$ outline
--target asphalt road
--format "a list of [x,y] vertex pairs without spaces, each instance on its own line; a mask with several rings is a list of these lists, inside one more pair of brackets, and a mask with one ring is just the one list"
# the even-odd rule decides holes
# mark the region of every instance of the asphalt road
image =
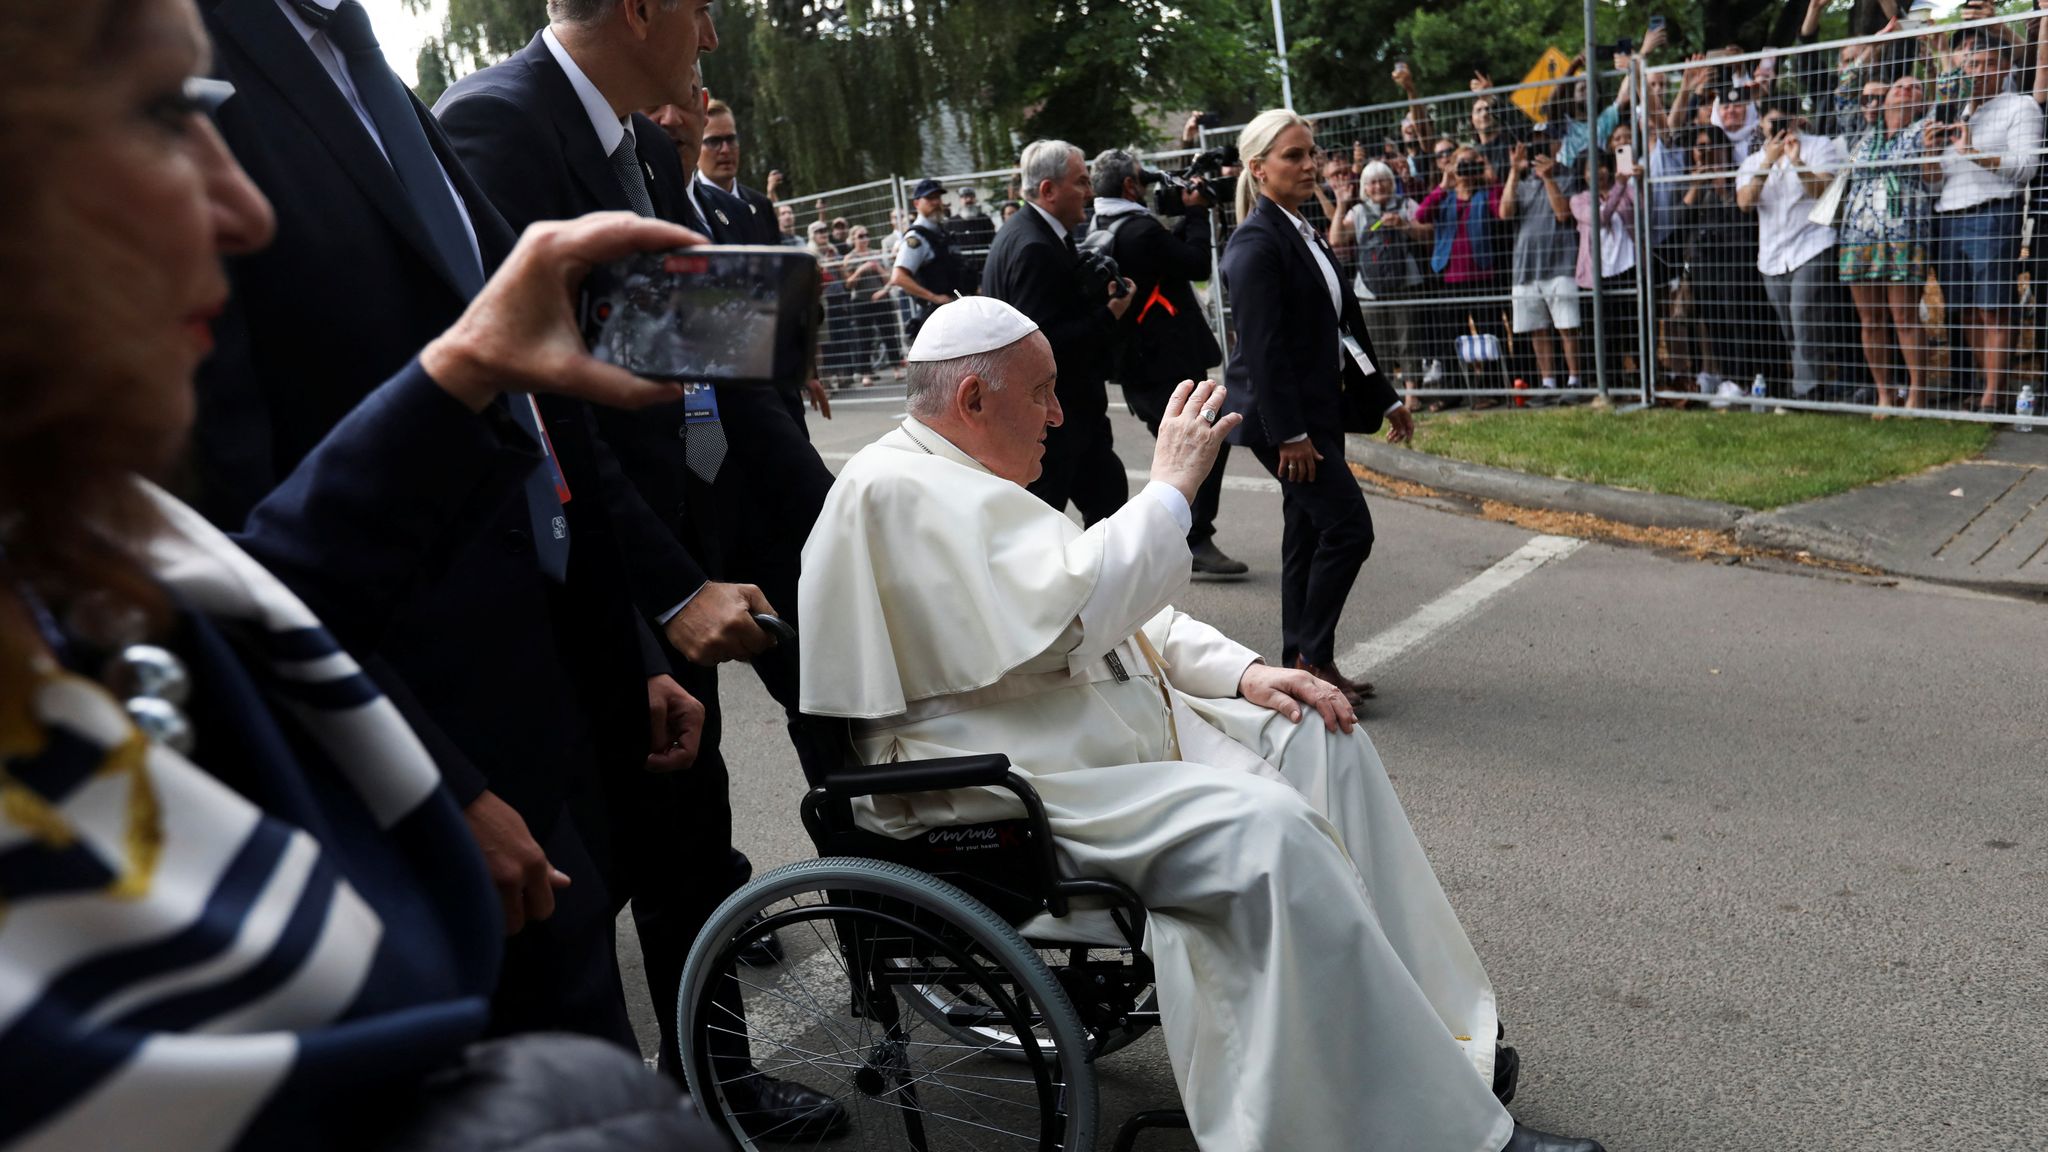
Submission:
[[[1943,589],[1704,562],[1593,543],[1529,564],[1531,532],[1370,493],[1379,541],[1341,624],[1340,651],[1392,634],[1401,653],[1372,670],[1381,695],[1364,716],[1415,825],[1499,990],[1509,1034],[1525,1060],[1517,1117],[1539,1128],[1598,1136],[1611,1151],[2048,1149],[2048,724],[2042,692],[2048,616],[2040,606]],[[737,842],[760,870],[813,855],[795,814],[804,787],[772,703],[743,668],[722,676]],[[1277,657],[1279,500],[1247,453],[1233,459],[1217,542],[1255,568],[1245,582],[1194,585],[1181,607]],[[1133,1109],[1173,1106],[1174,1085],[1155,1034],[1100,1067],[1106,1133]],[[811,426],[820,451],[839,459],[888,429],[901,403],[864,395]],[[1118,443],[1130,467],[1143,470],[1151,448],[1143,427],[1119,413]],[[1514,556],[1519,577],[1475,605],[1472,589],[1500,586],[1500,561]],[[1152,1133],[1144,1150],[1193,1149],[1184,1133]],[[653,1019],[642,989],[633,1008],[651,1052]],[[630,933],[621,934],[629,988],[640,983]]]

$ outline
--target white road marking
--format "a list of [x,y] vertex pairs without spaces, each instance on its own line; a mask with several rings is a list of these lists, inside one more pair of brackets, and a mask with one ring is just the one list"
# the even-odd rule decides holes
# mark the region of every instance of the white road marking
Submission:
[[1401,622],[1345,653],[1337,665],[1349,675],[1360,676],[1386,665],[1418,647],[1437,634],[1455,626],[1495,596],[1548,563],[1567,557],[1584,546],[1584,539],[1541,534],[1476,577],[1438,597]]

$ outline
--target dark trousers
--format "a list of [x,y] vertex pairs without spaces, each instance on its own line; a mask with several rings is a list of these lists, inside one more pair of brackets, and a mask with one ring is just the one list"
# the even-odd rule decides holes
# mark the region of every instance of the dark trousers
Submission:
[[1119,510],[1129,498],[1128,476],[1120,459],[1115,454],[1110,420],[1105,412],[1097,415],[1067,416],[1066,422],[1047,431],[1042,474],[1028,489],[1055,509],[1063,511],[1070,500],[1082,513],[1085,524],[1091,525]]
[[493,995],[491,1031],[495,1036],[534,1032],[574,1032],[604,1039],[637,1053],[637,1043],[626,1009],[616,955],[613,924],[615,911],[603,873],[589,851],[575,821],[565,810],[548,828],[531,828],[552,866],[572,877],[572,885],[555,891],[555,912],[546,920],[529,920],[519,933],[506,939],[499,981]]
[[[1201,485],[1191,506],[1192,526],[1187,538],[1191,547],[1206,543],[1213,538],[1230,446],[1227,442],[1221,446],[1214,465]],[[1155,438],[1164,415],[1165,406],[1175,386],[1144,386],[1122,385],[1128,409],[1144,422]]]
[[[1338,432],[1311,433],[1311,442],[1321,455],[1314,481],[1303,483],[1281,480],[1283,503],[1282,588],[1283,666],[1292,666],[1297,657],[1309,663],[1327,666],[1334,663],[1335,632],[1341,612],[1375,538],[1370,514],[1359,484],[1345,465],[1343,440]],[[1279,480],[1280,454],[1276,446],[1252,449],[1262,466]]]
[[[622,893],[629,898],[647,983],[659,1026],[661,1070],[682,1084],[685,1075],[679,1052],[676,1009],[682,971],[691,946],[710,914],[751,876],[751,864],[731,847],[732,823],[727,770],[719,750],[722,727],[715,672],[674,659],[678,682],[705,706],[706,720],[698,761],[678,773],[617,778],[610,796]],[[736,1017],[738,1000],[736,987],[731,996]]]

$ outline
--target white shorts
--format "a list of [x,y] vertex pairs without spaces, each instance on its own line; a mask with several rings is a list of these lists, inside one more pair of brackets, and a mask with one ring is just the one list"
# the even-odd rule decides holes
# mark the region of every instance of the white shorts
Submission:
[[1561,330],[1577,330],[1580,326],[1579,288],[1571,276],[1562,276],[1547,280],[1515,285],[1512,290],[1513,330],[1515,334],[1526,334],[1550,328]]

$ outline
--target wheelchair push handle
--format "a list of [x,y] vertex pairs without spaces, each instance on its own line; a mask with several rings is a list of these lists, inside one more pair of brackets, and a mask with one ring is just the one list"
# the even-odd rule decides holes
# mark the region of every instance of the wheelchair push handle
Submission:
[[773,638],[779,646],[793,646],[798,639],[795,629],[775,615],[764,613],[756,613],[752,615],[753,621]]

